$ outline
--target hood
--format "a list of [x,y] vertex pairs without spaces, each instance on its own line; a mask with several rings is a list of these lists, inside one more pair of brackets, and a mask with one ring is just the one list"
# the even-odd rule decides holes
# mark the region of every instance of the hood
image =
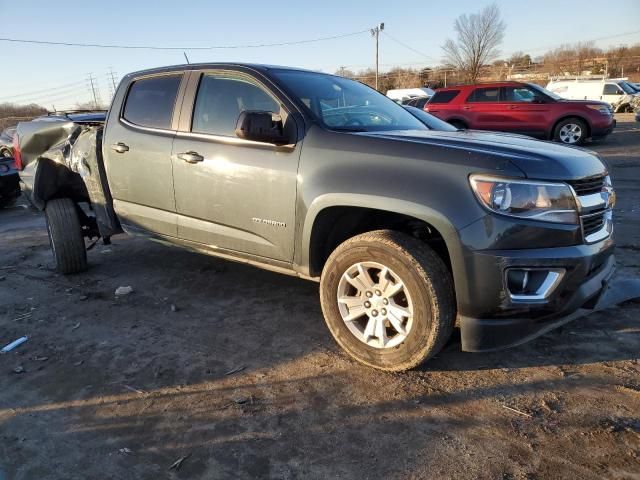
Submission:
[[545,180],[572,180],[606,173],[606,168],[604,164],[594,152],[578,147],[570,147],[552,142],[535,140],[525,136],[493,132],[475,131],[471,130],[450,132],[427,130],[399,130],[395,131],[355,133],[356,135],[388,138],[388,140],[414,142],[454,149],[506,157],[529,178]]
[[603,101],[593,100],[571,99],[559,99],[555,102],[562,103],[567,103],[575,105],[600,105],[609,107],[611,105],[608,103]]

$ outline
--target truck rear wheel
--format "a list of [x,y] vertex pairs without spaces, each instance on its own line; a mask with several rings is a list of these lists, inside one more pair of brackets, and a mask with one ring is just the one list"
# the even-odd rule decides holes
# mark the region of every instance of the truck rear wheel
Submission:
[[81,272],[87,270],[87,255],[81,226],[75,204],[70,198],[48,200],[45,210],[45,214],[48,234],[54,258],[56,268],[60,273],[67,274]]
[[358,235],[342,243],[329,257],[322,272],[320,294],[325,321],[338,344],[350,355],[361,363],[386,371],[400,371],[414,368],[440,351],[451,334],[455,319],[454,294],[450,272],[435,252],[421,241],[403,233],[387,230],[379,230]]

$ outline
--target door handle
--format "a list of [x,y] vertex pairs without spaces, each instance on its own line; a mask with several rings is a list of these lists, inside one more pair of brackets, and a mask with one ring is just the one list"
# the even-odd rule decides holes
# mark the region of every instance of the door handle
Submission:
[[463,106],[463,110],[469,110],[472,108],[469,106]]
[[111,148],[118,153],[124,153],[128,151],[129,151],[129,147],[125,144],[121,142],[111,145]]
[[510,105],[508,108],[512,110],[518,109],[518,106],[514,105]]
[[178,158],[188,163],[193,164],[201,162],[204,160],[204,157],[196,152],[191,151],[178,154],[177,155]]

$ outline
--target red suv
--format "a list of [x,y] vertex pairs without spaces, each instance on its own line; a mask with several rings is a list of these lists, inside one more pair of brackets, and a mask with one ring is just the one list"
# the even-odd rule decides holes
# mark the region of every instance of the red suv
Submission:
[[588,138],[604,137],[613,131],[615,122],[611,108],[608,103],[593,101],[564,99],[535,84],[516,82],[497,82],[472,85],[464,85],[439,89],[424,107],[426,111],[446,121],[459,128],[490,130],[524,134],[545,139],[551,139],[567,144],[581,144]]

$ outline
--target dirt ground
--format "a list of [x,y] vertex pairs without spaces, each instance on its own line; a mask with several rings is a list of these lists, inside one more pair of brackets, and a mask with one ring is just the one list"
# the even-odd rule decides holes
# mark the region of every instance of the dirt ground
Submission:
[[[522,479],[640,479],[640,302],[634,301],[585,317],[524,346],[492,354],[461,353],[458,333],[437,357],[417,371],[389,375],[356,364],[337,348],[323,322],[316,284],[156,244],[143,239],[118,236],[110,247],[99,245],[89,253],[90,271],[67,277],[54,273],[42,215],[19,207],[0,212],[0,346],[26,334],[29,342],[0,357],[0,479],[139,479],[296,478],[395,479],[439,478]],[[621,115],[618,129],[605,142],[589,145],[609,161],[619,197],[616,215],[618,276],[637,277],[640,271],[640,126],[628,115]],[[134,293],[117,299],[113,293],[118,286],[133,286]]]

